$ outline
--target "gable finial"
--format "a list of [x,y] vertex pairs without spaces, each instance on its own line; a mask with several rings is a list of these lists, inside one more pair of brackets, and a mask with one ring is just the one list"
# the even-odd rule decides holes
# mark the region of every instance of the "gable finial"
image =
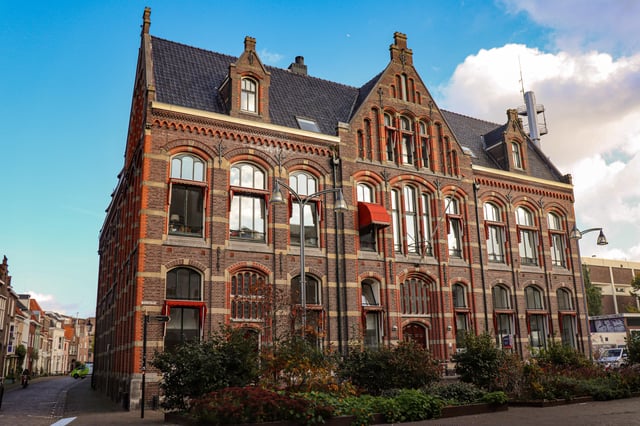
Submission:
[[149,34],[149,28],[151,24],[150,18],[151,8],[149,7],[145,7],[143,14],[142,34]]

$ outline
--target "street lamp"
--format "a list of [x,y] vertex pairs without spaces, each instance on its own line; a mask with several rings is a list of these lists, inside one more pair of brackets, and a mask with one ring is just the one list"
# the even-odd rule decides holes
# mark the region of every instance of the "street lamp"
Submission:
[[306,329],[306,283],[305,260],[304,211],[304,207],[310,201],[324,194],[331,193],[336,193],[335,205],[334,210],[337,212],[344,212],[348,211],[348,207],[344,199],[343,193],[341,188],[332,188],[319,191],[309,195],[300,195],[291,187],[283,182],[276,180],[270,201],[273,204],[284,204],[285,200],[281,190],[281,186],[288,190],[291,195],[297,200],[299,207],[300,229],[300,284],[302,311],[302,336],[305,337]]
[[597,238],[597,245],[607,245],[608,242],[603,232],[603,228],[591,228],[581,231],[574,225],[574,226],[569,235],[570,239],[580,240],[584,234],[595,231],[600,231],[599,235]]
[[[585,313],[587,332],[589,351],[589,358],[592,359],[592,347],[588,308],[586,290],[584,282],[580,249],[578,243],[578,256],[580,272],[580,278],[582,286],[583,298]],[[568,237],[579,242],[583,235],[590,232],[599,231],[599,234],[597,238],[597,245],[607,245],[608,243],[602,228],[591,228],[581,231],[580,231],[575,224]]]
[[[149,314],[145,313],[143,319],[143,342],[142,365],[142,376],[141,399],[141,418],[144,419],[145,396],[146,374],[146,363],[147,341],[147,326],[150,320]],[[154,315],[154,320],[158,322],[168,322],[170,319],[170,317],[166,315]]]

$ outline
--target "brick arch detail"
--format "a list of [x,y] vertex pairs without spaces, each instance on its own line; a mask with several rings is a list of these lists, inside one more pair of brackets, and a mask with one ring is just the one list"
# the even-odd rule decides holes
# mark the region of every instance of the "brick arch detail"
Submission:
[[258,271],[264,274],[268,277],[273,277],[273,272],[269,268],[259,263],[243,261],[244,262],[238,262],[227,267],[226,272],[229,276],[241,271],[246,270],[251,270]]
[[208,267],[200,262],[187,259],[176,259],[165,263],[164,267],[165,267],[167,272],[172,269],[175,269],[176,267],[185,266],[190,267],[197,270],[203,274],[207,271]]
[[323,147],[302,142],[296,142],[283,140],[270,137],[266,135],[247,135],[239,129],[237,131],[231,130],[214,129],[208,125],[193,125],[167,119],[158,119],[153,120],[153,125],[163,128],[171,130],[211,136],[243,142],[258,146],[281,148],[302,153],[328,157],[333,156],[333,151],[332,146]]
[[200,156],[207,161],[209,161],[218,155],[206,144],[200,141],[192,139],[173,139],[160,148],[170,155],[173,155],[182,152],[190,152]]

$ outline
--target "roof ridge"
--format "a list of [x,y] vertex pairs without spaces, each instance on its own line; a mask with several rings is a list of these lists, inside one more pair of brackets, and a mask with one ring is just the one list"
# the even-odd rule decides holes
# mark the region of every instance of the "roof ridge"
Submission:
[[500,126],[504,125],[504,123],[498,123],[491,121],[486,120],[464,114],[463,114],[445,109],[441,109],[441,111],[451,114],[453,114],[466,118],[471,119],[489,124],[493,125]]

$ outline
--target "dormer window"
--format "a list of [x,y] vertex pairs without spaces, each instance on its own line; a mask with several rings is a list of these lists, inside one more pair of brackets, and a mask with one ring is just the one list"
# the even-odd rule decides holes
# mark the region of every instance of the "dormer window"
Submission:
[[512,149],[513,163],[514,168],[519,169],[523,169],[522,152],[521,154],[520,144],[516,142],[512,142],[511,145]]
[[258,85],[256,81],[250,78],[243,78],[241,85],[241,110],[248,112],[257,113],[258,110],[257,105],[257,91]]

